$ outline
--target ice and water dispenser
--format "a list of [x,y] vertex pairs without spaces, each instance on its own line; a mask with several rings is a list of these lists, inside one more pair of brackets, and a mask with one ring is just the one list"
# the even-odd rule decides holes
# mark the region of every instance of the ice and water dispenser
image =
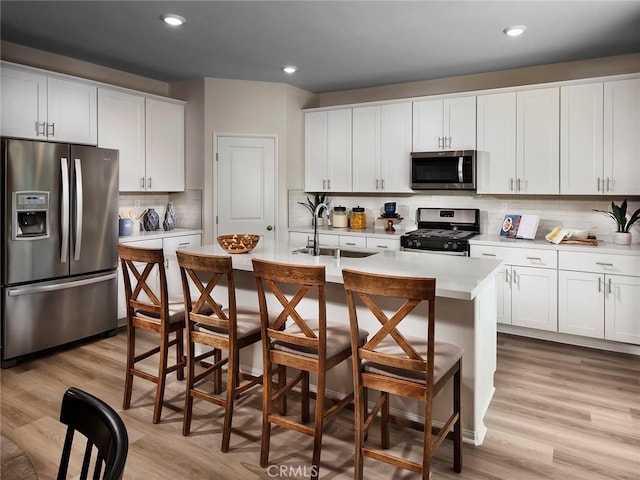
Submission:
[[28,240],[45,238],[49,237],[49,192],[41,191],[20,191],[14,192],[13,213],[13,221],[14,225],[12,239],[15,240]]

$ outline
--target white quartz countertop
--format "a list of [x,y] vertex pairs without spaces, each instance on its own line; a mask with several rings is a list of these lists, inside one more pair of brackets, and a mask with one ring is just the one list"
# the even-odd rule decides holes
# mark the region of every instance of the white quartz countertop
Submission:
[[132,235],[119,237],[119,243],[125,243],[146,240],[179,236],[201,234],[202,230],[187,229],[181,228],[177,228],[169,231],[160,230],[156,231],[141,231],[138,233]]
[[468,240],[471,245],[484,245],[506,247],[544,249],[559,251],[570,251],[586,253],[616,254],[621,255],[640,255],[640,244],[624,245],[618,245],[611,242],[606,242],[598,240],[598,246],[592,246],[568,244],[554,244],[542,238],[531,240],[507,238],[494,235],[479,235]]
[[[304,253],[293,253],[300,246],[282,242],[269,242],[262,238],[256,248],[249,253],[231,255],[235,270],[252,271],[252,259],[256,258],[265,260],[303,265],[324,265],[326,269],[326,277],[328,282],[343,284],[341,270],[345,268],[381,274],[416,277],[436,277],[436,296],[466,300],[473,300],[485,283],[492,277],[502,262],[495,259],[475,258],[418,252],[390,251],[382,251],[351,248],[342,250],[355,250],[375,252],[375,254],[364,258],[335,258],[331,256],[314,256]],[[199,247],[188,247],[187,251],[218,255],[229,255],[218,244]]]

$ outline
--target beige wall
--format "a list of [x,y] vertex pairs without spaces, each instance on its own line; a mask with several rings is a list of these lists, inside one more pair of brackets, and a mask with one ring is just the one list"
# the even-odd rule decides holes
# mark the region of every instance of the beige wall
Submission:
[[487,89],[572,80],[595,77],[640,72],[640,53],[634,54],[546,65],[517,69],[407,83],[319,94],[315,106],[319,107],[424,96]]
[[2,41],[0,45],[0,59],[55,72],[79,77],[132,89],[156,95],[169,96],[169,84],[167,83],[82,61],[8,42]]

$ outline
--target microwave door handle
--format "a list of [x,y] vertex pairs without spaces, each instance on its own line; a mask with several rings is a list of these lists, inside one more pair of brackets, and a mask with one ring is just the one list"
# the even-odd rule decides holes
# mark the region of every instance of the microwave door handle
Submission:
[[69,179],[68,162],[67,158],[62,157],[60,160],[60,165],[62,185],[61,218],[61,240],[60,263],[67,263],[67,256],[69,240]]
[[83,188],[81,164],[81,160],[76,157],[75,162],[76,195],[76,229],[74,255],[74,260],[76,261],[80,260],[81,246],[83,223],[82,225],[83,213]]
[[464,180],[463,175],[463,158],[464,157],[460,156],[458,162],[458,180],[461,184]]

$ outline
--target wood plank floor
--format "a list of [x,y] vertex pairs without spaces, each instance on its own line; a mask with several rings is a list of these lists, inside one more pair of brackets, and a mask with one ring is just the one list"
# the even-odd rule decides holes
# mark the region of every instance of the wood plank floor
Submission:
[[[433,471],[433,479],[504,480],[552,479],[565,480],[640,480],[640,357],[611,353],[500,334],[498,338],[498,368],[495,378],[496,392],[486,417],[489,432],[481,447],[464,445],[464,471],[458,475],[451,468],[451,445],[447,441],[438,452]],[[243,397],[236,408],[230,452],[220,453],[222,410],[205,402],[195,400],[192,433],[188,438],[181,435],[184,385],[172,376],[167,389],[162,421],[157,425],[152,424],[153,385],[136,378],[131,410],[121,411],[126,334],[121,332],[116,336],[89,343],[1,371],[1,431],[27,453],[37,471],[39,480],[55,479],[65,429],[58,421],[61,397],[68,386],[77,386],[105,400],[120,412],[128,428],[130,443],[125,479],[239,479],[304,478],[312,444],[310,437],[273,427],[269,471],[259,466],[260,434],[260,388]],[[352,412],[344,411],[328,425],[324,436],[320,477],[324,479],[352,479],[353,457]],[[365,459],[365,479],[415,479],[417,475]],[[393,449],[409,457],[418,457],[420,446],[416,436],[394,427],[392,434]],[[374,427],[373,441],[379,429]]]

